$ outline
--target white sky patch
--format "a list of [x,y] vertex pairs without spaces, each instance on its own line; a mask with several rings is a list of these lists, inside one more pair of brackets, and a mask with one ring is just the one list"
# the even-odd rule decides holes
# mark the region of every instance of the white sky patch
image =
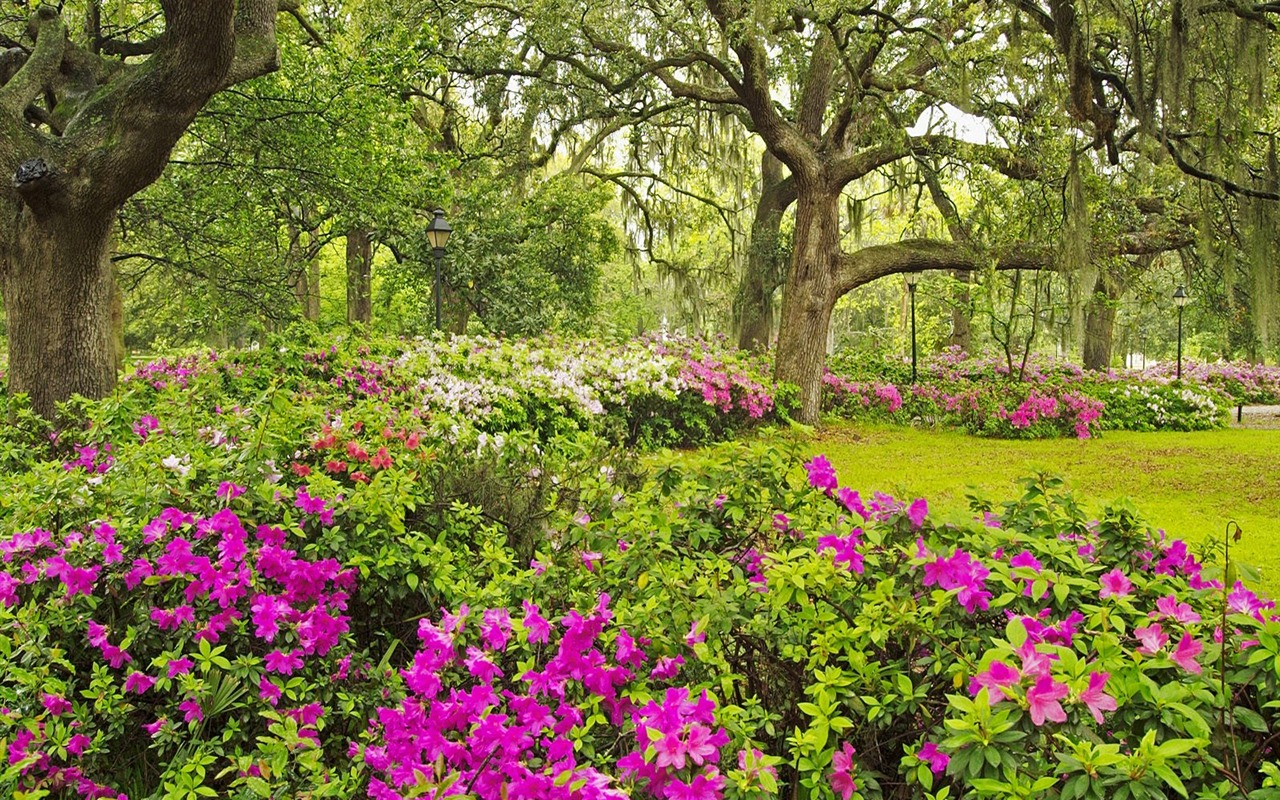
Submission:
[[944,104],[940,106],[932,106],[923,112],[912,127],[907,130],[908,135],[918,136],[932,133],[950,135],[962,141],[979,144],[1004,144],[997,131],[984,119],[978,116],[969,114],[950,104]]

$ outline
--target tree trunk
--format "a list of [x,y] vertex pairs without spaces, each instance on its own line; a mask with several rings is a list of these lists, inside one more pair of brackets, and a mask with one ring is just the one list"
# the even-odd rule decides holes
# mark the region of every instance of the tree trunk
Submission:
[[347,318],[349,323],[369,324],[371,320],[371,263],[372,257],[371,234],[367,229],[354,228],[348,232],[346,238],[347,304]]
[[957,287],[952,299],[952,331],[948,341],[949,346],[958,347],[966,353],[970,351],[972,343],[972,299],[968,286],[971,281],[971,272],[967,270],[953,270],[952,277],[964,285]]
[[319,317],[320,269],[319,259],[313,259],[296,274],[294,291],[304,319],[308,321],[317,321]]
[[318,321],[320,317],[321,266],[318,258],[313,258],[307,267],[308,283],[307,303],[304,312],[305,318],[310,321]]
[[1095,286],[1093,295],[1085,309],[1083,353],[1082,358],[1084,368],[1091,370],[1106,370],[1111,366],[1116,310],[1116,304],[1121,292],[1115,281],[1108,280],[1100,273]]
[[814,425],[819,419],[821,408],[822,375],[825,364],[827,341],[833,307],[837,298],[836,279],[841,255],[839,221],[839,189],[822,184],[816,187],[801,188],[796,205],[795,235],[792,260],[785,285],[775,367],[775,379],[795,384],[800,390],[799,421]]
[[54,419],[55,404],[77,394],[96,399],[112,393],[116,383],[116,348],[113,338],[113,277],[109,256],[112,216],[97,218],[90,214],[72,211],[36,216],[27,208],[16,215],[16,229],[7,237],[4,269],[4,299],[9,335],[9,391],[28,393],[33,409],[48,419]]
[[[123,294],[115,274],[115,269],[110,269],[110,313],[112,356],[112,363],[114,371],[118,373],[123,369],[126,355],[125,336],[124,301]],[[103,257],[110,262],[110,254],[106,253]]]
[[758,352],[768,348],[775,321],[774,292],[785,280],[784,270],[785,266],[779,240],[782,217],[793,198],[784,181],[782,163],[766,151],[761,158],[761,192],[753,221],[745,271],[741,277],[734,301],[734,314],[739,348]]

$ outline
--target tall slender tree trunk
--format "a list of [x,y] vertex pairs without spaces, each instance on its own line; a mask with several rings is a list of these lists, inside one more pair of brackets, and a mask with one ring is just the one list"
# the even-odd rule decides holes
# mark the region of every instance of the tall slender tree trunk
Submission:
[[836,296],[836,276],[841,256],[839,221],[839,187],[830,187],[823,182],[816,186],[799,188],[796,206],[795,235],[792,260],[784,291],[778,348],[775,363],[775,379],[796,384],[800,390],[800,421],[810,424],[818,422],[821,409],[822,375],[825,364],[827,337]]
[[313,259],[296,274],[294,291],[304,319],[310,321],[317,321],[319,317],[320,269],[319,259]]
[[1111,365],[1116,314],[1116,304],[1122,293],[1122,288],[1116,280],[1109,279],[1100,271],[1095,285],[1093,294],[1085,309],[1084,320],[1084,334],[1082,360],[1085,368],[1091,370],[1107,370]]
[[113,292],[115,283],[109,258],[113,216],[99,216],[76,210],[38,215],[25,208],[12,216],[17,225],[5,238],[3,253],[4,298],[9,340],[9,391],[27,393],[36,412],[53,420],[56,403],[76,394],[98,399],[111,393],[116,383],[117,348],[113,334]]
[[318,321],[320,317],[321,265],[318,258],[313,258],[308,265],[307,272],[308,287],[307,301],[304,313],[306,319],[312,321]]
[[957,347],[966,352],[970,351],[972,344],[972,297],[968,287],[971,281],[972,273],[967,270],[954,270],[951,276],[962,284],[957,287],[952,298],[952,331],[947,345]]
[[752,225],[746,268],[740,280],[734,303],[734,314],[739,348],[760,352],[769,346],[775,322],[774,291],[784,283],[786,262],[780,248],[780,232],[782,219],[793,198],[784,180],[782,163],[766,150],[761,159],[761,191]]
[[346,241],[347,307],[347,318],[349,323],[367,324],[371,322],[371,267],[372,253],[371,234],[367,229],[355,228],[347,232]]

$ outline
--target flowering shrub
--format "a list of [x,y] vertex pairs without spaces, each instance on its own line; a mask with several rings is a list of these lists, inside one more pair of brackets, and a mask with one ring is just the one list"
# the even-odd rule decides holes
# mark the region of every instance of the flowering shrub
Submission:
[[[1280,626],[1246,566],[1152,530],[1122,501],[1091,515],[1051,477],[1030,478],[1022,496],[999,507],[974,498],[971,515],[939,520],[925,498],[898,498],[843,486],[829,461],[802,458],[794,441],[766,440],[633,458],[609,418],[652,431],[696,430],[685,422],[637,423],[638,407],[751,419],[746,383],[731,377],[728,413],[686,384],[677,400],[636,389],[654,360],[683,369],[662,343],[642,346],[650,358],[604,362],[513,344],[508,368],[501,348],[471,342],[404,348],[400,343],[189,357],[143,368],[114,398],[74,406],[85,422],[53,434],[19,412],[5,436],[0,500],[0,795],[22,798],[510,797],[823,798],[1275,796]],[[1060,424],[1065,402],[1042,388],[1034,401],[987,415],[1004,426]],[[678,351],[712,371],[713,353]]]
[[[964,429],[976,434],[1008,438],[1089,437],[1101,430],[1204,430],[1224,426],[1227,407],[1235,402],[1231,389],[1253,398],[1265,397],[1271,376],[1266,367],[1238,370],[1201,368],[1187,373],[1189,379],[1180,384],[1157,372],[1109,371],[1102,373],[1086,372],[1074,364],[1038,357],[1030,359],[1022,380],[1015,380],[1005,360],[987,356],[972,358],[955,349],[924,359],[918,382],[908,385],[909,375],[898,361],[873,362],[838,356],[831,361],[834,372],[824,377],[826,407],[841,415],[878,417],[896,421],[920,420]],[[887,393],[894,385],[884,380],[900,381],[901,404],[872,402],[869,392]]]
[[[10,667],[0,677],[0,738],[6,740],[11,790],[37,796],[64,787],[84,797],[116,797],[116,790],[93,777],[118,775],[118,765],[150,747],[171,761],[160,779],[181,782],[203,775],[216,753],[231,754],[255,766],[226,779],[224,786],[241,785],[259,773],[263,764],[277,764],[276,773],[296,773],[276,783],[301,789],[330,781],[307,752],[324,747],[321,736],[326,701],[352,676],[350,655],[338,656],[347,639],[350,592],[356,575],[333,559],[309,560],[288,546],[290,533],[278,524],[249,525],[228,506],[202,517],[170,507],[140,526],[119,529],[106,522],[57,533],[39,528],[0,540],[0,646]],[[201,747],[198,758],[183,764],[177,756],[192,738],[212,745],[206,732],[219,725],[216,747]],[[332,510],[300,489],[297,504],[319,520]],[[228,483],[220,490],[222,501],[231,504],[244,488]]]
[[[1212,363],[1185,361],[1183,365],[1183,383],[1211,387],[1226,395],[1230,404],[1254,404],[1273,405],[1280,404],[1280,366],[1242,363]],[[1145,378],[1167,382],[1175,380],[1177,364],[1165,364],[1143,370],[1140,374]]]
[[[402,674],[407,691],[397,705],[379,708],[366,744],[352,750],[373,772],[368,796],[380,798],[457,793],[481,797],[624,798],[630,796],[613,776],[636,779],[653,798],[719,797],[725,780],[717,766],[729,736],[715,722],[716,703],[705,690],[693,697],[687,688],[670,688],[650,695],[644,684],[664,676],[660,666],[645,675],[645,650],[626,630],[613,625],[608,595],[602,595],[594,610],[585,616],[572,610],[553,627],[533,601],[524,601],[522,618],[503,608],[489,609],[470,621],[467,606],[435,623],[424,619],[419,626],[420,647]],[[586,735],[595,726],[630,729],[631,743],[613,733],[591,745]],[[592,763],[610,767],[603,772]]]

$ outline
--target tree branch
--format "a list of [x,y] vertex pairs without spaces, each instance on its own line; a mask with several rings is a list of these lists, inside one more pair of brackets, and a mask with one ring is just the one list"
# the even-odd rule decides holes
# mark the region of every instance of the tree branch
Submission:
[[30,103],[38,97],[55,76],[62,60],[66,41],[66,27],[60,15],[49,6],[41,5],[33,21],[37,32],[36,44],[30,56],[7,83],[0,90],[0,112],[10,117],[20,117]]

